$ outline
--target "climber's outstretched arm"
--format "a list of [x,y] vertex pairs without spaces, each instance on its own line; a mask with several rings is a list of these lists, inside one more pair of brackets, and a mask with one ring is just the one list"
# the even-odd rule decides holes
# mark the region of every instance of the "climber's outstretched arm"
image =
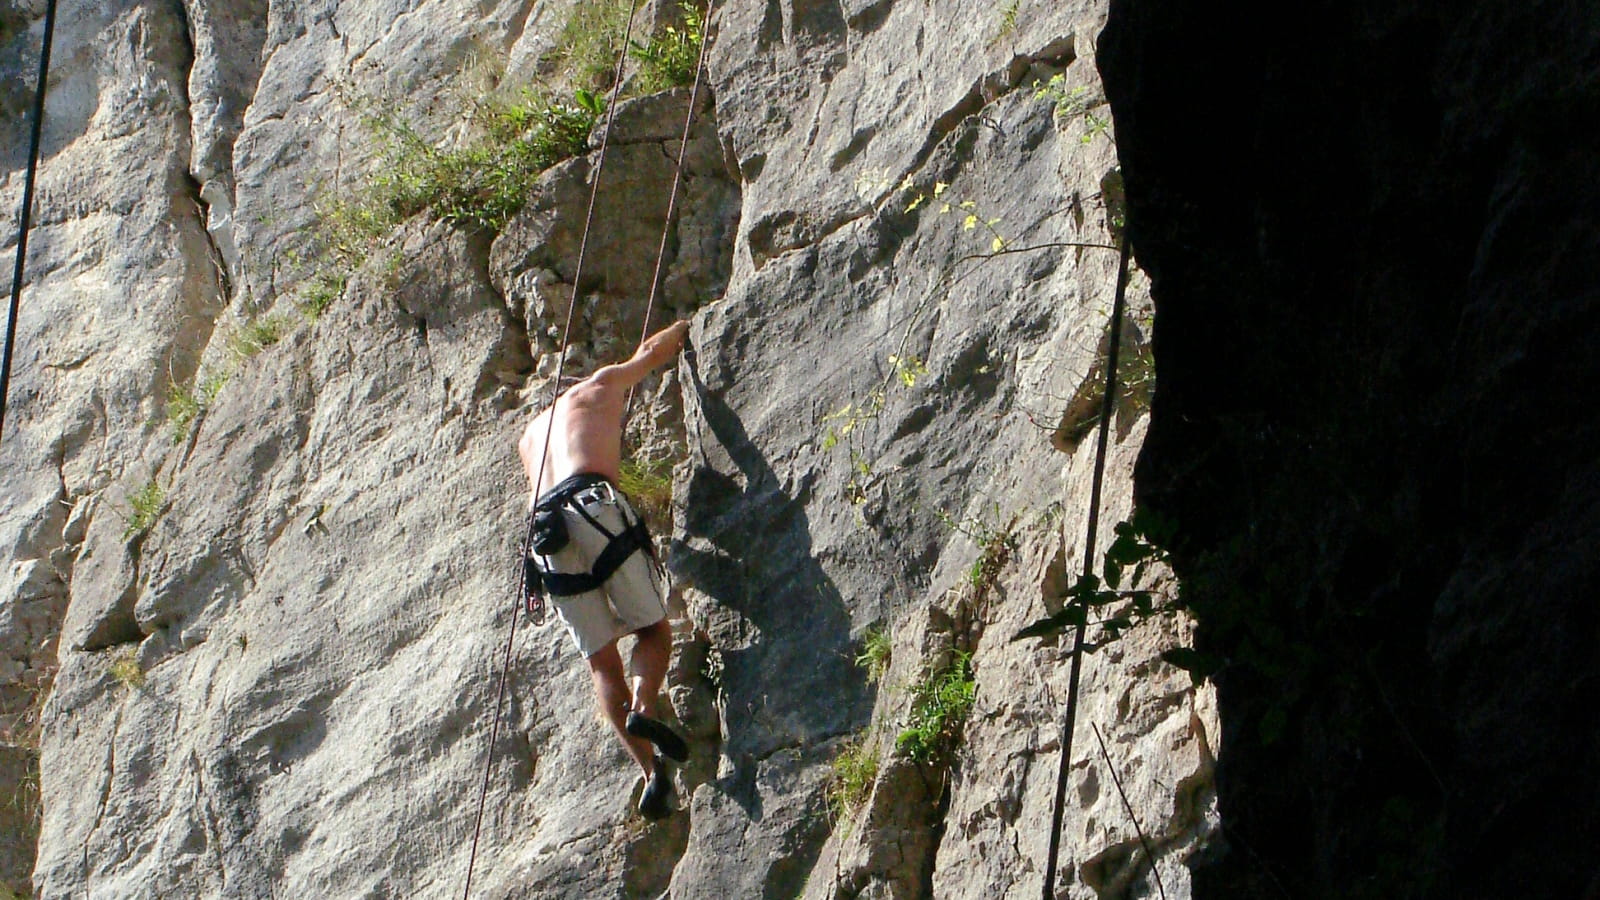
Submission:
[[595,372],[588,380],[597,387],[610,392],[627,391],[639,383],[652,372],[671,361],[682,347],[689,327],[687,321],[680,320],[646,338],[632,357],[623,363],[605,366]]

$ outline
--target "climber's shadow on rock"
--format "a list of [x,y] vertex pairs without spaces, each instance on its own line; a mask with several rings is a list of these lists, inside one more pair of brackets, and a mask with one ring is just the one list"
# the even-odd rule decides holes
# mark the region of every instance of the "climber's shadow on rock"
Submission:
[[723,751],[735,768],[723,787],[754,819],[760,819],[756,764],[798,766],[823,741],[858,727],[869,713],[873,694],[853,662],[849,616],[839,591],[813,555],[810,528],[802,498],[791,497],[722,394],[705,385],[693,352],[685,354],[685,414],[690,456],[696,466],[689,479],[681,537],[673,543],[671,561],[674,572],[712,602],[694,611],[697,623],[721,653],[725,730]]

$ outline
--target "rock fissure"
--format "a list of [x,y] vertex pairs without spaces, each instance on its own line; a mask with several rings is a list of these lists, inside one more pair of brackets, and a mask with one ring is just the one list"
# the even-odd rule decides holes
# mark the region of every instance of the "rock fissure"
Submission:
[[104,760],[104,778],[95,807],[95,817],[87,831],[82,850],[82,864],[84,873],[93,871],[91,864],[92,841],[103,822],[110,799],[116,772],[116,738],[121,726],[123,712],[120,706],[115,714],[110,731],[110,738],[107,742]]

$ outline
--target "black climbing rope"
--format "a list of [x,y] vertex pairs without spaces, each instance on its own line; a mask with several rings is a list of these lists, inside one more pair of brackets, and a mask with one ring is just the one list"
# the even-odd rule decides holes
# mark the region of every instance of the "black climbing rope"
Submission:
[[[695,113],[704,71],[706,54],[710,42],[707,33],[714,0],[707,0],[700,21],[700,43],[699,54],[678,156],[652,278],[638,347],[642,348],[650,332],[650,322],[660,286],[665,255],[674,215]],[[624,417],[631,406],[636,386],[631,387],[624,408]]]
[[29,156],[20,213],[15,264],[3,354],[3,360],[0,364],[0,441],[3,441],[5,415],[12,365],[15,338],[20,310],[20,301],[26,255],[27,237],[30,229],[35,180],[40,149],[45,98],[56,10],[56,0],[48,0],[40,60],[38,81],[32,114]]
[[[1092,576],[1110,423],[1114,412],[1122,321],[1124,314],[1127,277],[1130,255],[1130,246],[1125,231],[1122,237],[1113,311],[1111,316],[1105,390],[1101,408],[1096,456],[1084,549],[1084,577]],[[1081,664],[1087,627],[1088,611],[1086,603],[1079,599],[1083,613],[1077,621],[1071,658],[1067,705],[1061,739],[1061,750],[1056,781],[1048,856],[1042,896],[1045,900],[1053,900],[1068,771],[1070,765],[1080,683]]]

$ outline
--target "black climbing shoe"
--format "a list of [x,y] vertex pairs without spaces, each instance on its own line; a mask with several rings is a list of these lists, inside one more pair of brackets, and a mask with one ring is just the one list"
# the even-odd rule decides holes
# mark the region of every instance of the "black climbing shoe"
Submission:
[[624,729],[631,735],[649,740],[663,755],[680,764],[688,760],[689,750],[684,740],[663,723],[635,711],[630,711],[627,716]]
[[673,782],[671,770],[659,755],[653,758],[653,771],[640,797],[638,808],[643,817],[651,821],[657,821],[668,817],[672,812],[671,802],[674,792]]

